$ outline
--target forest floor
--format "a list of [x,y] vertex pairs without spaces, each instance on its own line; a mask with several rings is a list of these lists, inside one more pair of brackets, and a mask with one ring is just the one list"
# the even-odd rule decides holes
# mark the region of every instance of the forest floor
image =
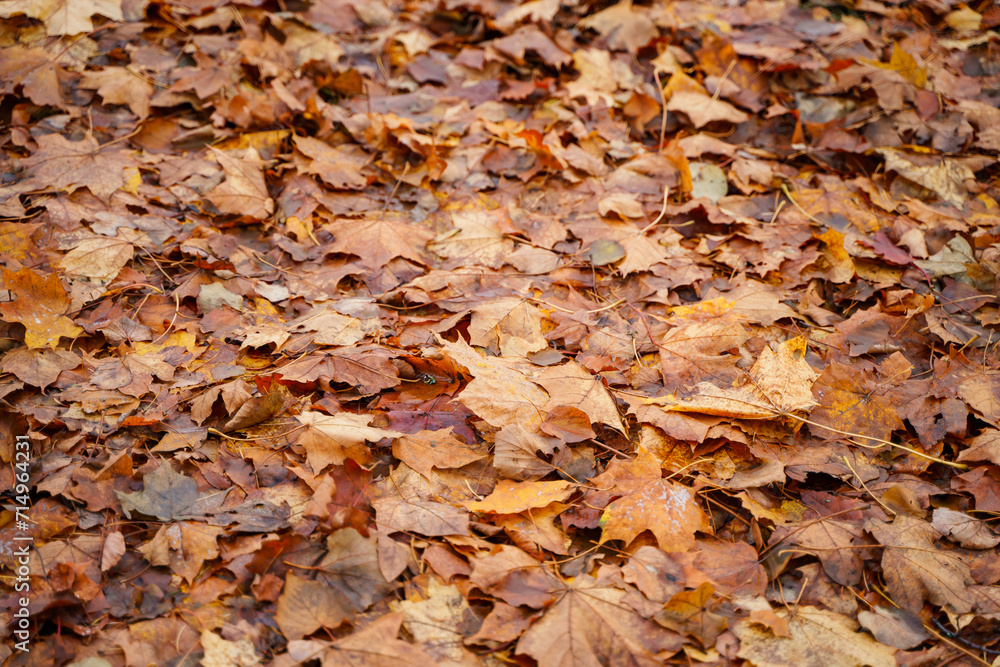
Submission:
[[20,667],[523,665],[955,666],[1000,664],[1000,32],[1000,11],[991,0],[666,2],[343,0],[0,0],[0,663]]

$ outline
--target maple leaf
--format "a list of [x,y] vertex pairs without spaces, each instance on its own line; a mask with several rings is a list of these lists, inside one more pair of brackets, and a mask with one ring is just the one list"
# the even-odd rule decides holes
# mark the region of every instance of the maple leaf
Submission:
[[293,140],[297,149],[312,160],[305,171],[319,176],[323,181],[334,188],[351,189],[363,189],[368,183],[368,178],[360,173],[362,167],[369,163],[370,157],[358,146],[332,146],[312,137],[303,137],[295,136]]
[[153,471],[143,478],[144,490],[137,493],[127,493],[115,491],[126,517],[131,518],[131,510],[150,516],[154,516],[163,521],[191,518],[200,518],[224,500],[224,495],[213,495],[199,496],[195,479],[175,472],[169,464],[163,462]]
[[528,369],[524,363],[517,360],[483,357],[461,339],[456,343],[440,340],[440,344],[444,352],[456,362],[467,368],[474,378],[459,395],[460,400],[471,410],[491,424],[499,428],[514,423],[534,431],[541,424],[543,413],[541,409],[549,400],[548,394],[530,379],[527,373]]
[[278,601],[275,619],[284,636],[293,640],[311,634],[321,628],[335,629],[354,615],[350,606],[337,592],[325,584],[298,576],[291,572],[286,580],[284,591]]
[[990,549],[1000,544],[1000,536],[995,535],[989,528],[987,524],[964,513],[944,508],[936,508],[933,514],[932,525],[937,531],[955,541],[959,542],[963,547],[975,549]]
[[16,273],[3,270],[4,287],[16,297],[13,301],[0,302],[0,313],[5,321],[20,323],[26,327],[25,342],[29,348],[56,348],[61,337],[74,338],[83,333],[83,329],[77,325],[65,315],[69,311],[70,301],[57,274],[54,273],[44,277],[25,267]]
[[919,612],[925,601],[947,607],[955,613],[966,613],[974,607],[974,598],[965,590],[972,581],[969,565],[955,552],[938,548],[934,542],[941,536],[928,522],[900,513],[890,524],[869,518],[864,527],[884,548],[882,559],[882,570],[891,595],[901,607],[915,613]]
[[24,162],[30,174],[42,187],[60,190],[86,187],[95,195],[105,201],[125,184],[124,169],[136,166],[127,150],[107,145],[101,147],[91,133],[79,141],[71,141],[58,134],[49,134],[37,138],[39,148]]
[[332,589],[339,592],[351,605],[357,611],[365,610],[391,590],[393,586],[383,576],[380,568],[375,540],[366,538],[353,528],[347,527],[335,532],[327,538],[326,545],[327,552],[318,565],[318,579]]
[[856,547],[861,544],[859,527],[845,522],[828,519],[820,521],[808,522],[800,526],[793,525],[776,529],[772,536],[772,545],[785,540],[801,546],[805,549],[815,548],[824,570],[833,581],[845,586],[857,585],[860,581],[864,562],[861,553]]
[[428,536],[461,535],[469,535],[469,514],[450,505],[426,500],[409,500],[402,498],[387,497],[376,500],[372,503],[376,511],[376,515],[379,525],[391,531],[409,531]]
[[551,503],[566,500],[573,492],[570,483],[565,481],[539,482],[515,482],[507,480],[500,480],[490,495],[480,500],[467,502],[466,507],[472,511],[505,514],[519,513],[534,508],[543,507]]
[[423,599],[392,601],[389,608],[402,614],[402,626],[420,643],[422,648],[435,659],[431,664],[474,664],[477,658],[464,647],[463,639],[469,633],[470,625],[478,622],[472,611],[466,598],[456,586],[439,584],[435,579],[431,579]]
[[[41,106],[50,106],[61,107],[63,103],[59,81],[59,74],[62,70],[50,57],[46,51],[40,48],[27,48],[19,46],[11,46],[4,49],[4,57],[0,62],[0,90],[11,93],[16,85],[21,84],[24,95],[33,102]],[[5,3],[0,2],[0,8]]]
[[472,319],[469,327],[470,343],[477,346],[490,347],[498,343],[502,356],[523,356],[546,348],[549,344],[542,335],[541,313],[537,308],[521,299],[509,298],[489,302],[485,304],[478,305],[472,309]]
[[803,605],[791,612],[780,610],[776,612],[780,618],[787,619],[790,637],[779,637],[751,622],[740,622],[732,629],[741,642],[737,655],[752,662],[785,667],[824,667],[830,665],[868,665],[872,667],[891,667],[897,663],[894,657],[895,649],[881,644],[864,634],[857,632],[858,624],[850,618],[831,611]]
[[619,539],[629,543],[646,529],[653,533],[663,551],[683,551],[694,545],[694,536],[697,531],[710,532],[708,518],[695,502],[691,492],[686,488],[663,479],[659,462],[651,453],[643,451],[629,463],[613,462],[603,474],[593,479],[594,485],[602,488],[610,485],[619,498],[608,505],[601,516],[602,540]]
[[458,232],[440,236],[432,241],[429,247],[435,253],[449,260],[445,265],[446,270],[458,266],[480,265],[492,268],[500,268],[514,249],[514,244],[500,231],[497,217],[486,211],[476,210],[462,210],[452,212],[452,220]]
[[483,554],[471,560],[472,570],[469,581],[485,592],[492,594],[514,606],[526,605],[537,609],[545,607],[552,600],[553,592],[557,587],[556,579],[535,559],[522,550],[508,545],[500,545],[487,554]]
[[[838,362],[833,362],[817,379],[812,389],[819,406],[810,413],[810,419],[821,426],[829,426],[839,431],[888,440],[892,431],[905,428],[894,407],[889,392],[891,385],[878,383],[871,372],[860,372]],[[817,427],[816,432],[819,437],[829,440],[842,438],[844,433]]]
[[93,31],[92,15],[99,14],[116,21],[122,21],[124,18],[121,7],[121,0],[88,0],[81,2],[74,0],[6,0],[0,3],[0,17],[7,18],[21,13],[44,22],[47,34],[51,36],[71,35]]
[[619,3],[585,18],[578,23],[581,27],[594,29],[602,35],[611,49],[628,51],[632,55],[660,34],[644,8],[635,9],[631,0],[624,0]]
[[623,601],[627,591],[602,585],[588,575],[575,579],[556,590],[557,602],[548,609],[543,617],[529,628],[517,643],[516,653],[534,658],[543,667],[578,665],[584,667],[597,667],[610,664],[624,664],[650,667],[662,664],[656,656],[659,651],[677,651],[681,645],[680,638],[631,610]]
[[489,453],[480,447],[467,445],[458,439],[452,432],[452,426],[442,430],[434,431],[422,430],[413,434],[403,435],[393,442],[393,454],[402,461],[428,479],[432,478],[432,468],[458,468],[486,457]]
[[340,465],[349,458],[363,464],[370,462],[372,458],[370,449],[366,445],[367,441],[376,441],[386,438],[401,437],[402,433],[369,426],[373,418],[369,415],[360,415],[348,413],[341,413],[330,415],[315,411],[307,410],[297,416],[298,421],[307,428],[298,438],[296,443],[304,447],[310,467],[318,474],[329,465]]
[[208,198],[223,213],[242,215],[264,220],[276,210],[274,200],[270,198],[263,176],[262,169],[263,163],[255,149],[247,148],[245,154],[238,160],[217,149],[213,149],[216,159],[225,171],[226,179],[209,193]]
[[[420,667],[434,663],[434,659],[419,647],[397,638],[404,616],[400,613],[390,613],[375,619],[368,625],[333,643],[322,655],[322,662],[325,667],[389,667],[404,666]],[[302,653],[301,660],[316,658],[315,651],[307,650]],[[289,655],[297,660],[290,642]],[[308,650],[312,648],[312,642],[309,642]]]
[[151,540],[138,549],[152,566],[167,566],[177,575],[192,583],[201,572],[204,562],[216,558],[219,554],[217,539],[224,532],[222,528],[210,526],[197,522],[178,522],[162,526]]
[[81,359],[74,353],[63,350],[39,350],[26,347],[21,347],[6,353],[0,361],[0,370],[6,373],[13,373],[17,378],[26,383],[42,389],[54,383],[61,372],[75,368],[80,365]]
[[203,667],[214,667],[224,665],[230,665],[234,667],[251,667],[260,664],[260,659],[250,639],[245,637],[237,641],[227,641],[216,634],[205,629],[201,636],[201,643],[204,650],[204,656],[202,660]]
[[125,105],[142,120],[150,114],[150,99],[155,89],[153,85],[146,79],[139,76],[126,67],[106,67],[100,70],[84,73],[80,86],[84,88],[95,89],[106,104],[120,104]]
[[374,270],[380,269],[398,256],[420,263],[426,263],[428,259],[423,249],[433,236],[426,230],[405,222],[403,217],[385,213],[376,217],[362,220],[341,219],[326,228],[334,234],[334,242],[328,246],[329,251],[357,255],[361,265]]
[[554,466],[541,455],[551,456],[558,450],[560,442],[555,438],[548,438],[515,422],[503,427],[496,437],[493,463],[499,473],[505,477],[517,480],[538,480],[554,470]]
[[332,353],[319,355],[307,356],[280,368],[279,372],[286,380],[305,383],[321,379],[348,384],[363,392],[374,394],[399,384],[398,368],[390,362],[394,354],[385,348],[364,348],[356,346]]
[[77,243],[72,250],[62,257],[60,265],[64,272],[69,275],[100,280],[110,280],[116,276],[120,270],[132,260],[134,253],[133,245],[126,241],[116,238],[97,237],[83,240]]
[[811,388],[819,376],[804,359],[807,344],[803,338],[794,338],[779,344],[776,352],[768,348],[764,349],[751,369],[746,382],[728,387],[718,387],[705,381],[696,385],[690,396],[683,398],[672,397],[645,399],[645,403],[661,405],[664,409],[748,419],[774,419],[798,412],[806,412],[816,404],[812,397]]
[[538,375],[536,382],[546,390],[551,398],[544,408],[547,413],[560,406],[569,406],[577,409],[586,415],[591,423],[599,423],[624,433],[624,428],[614,400],[599,377],[593,376],[574,360],[565,364],[547,369]]

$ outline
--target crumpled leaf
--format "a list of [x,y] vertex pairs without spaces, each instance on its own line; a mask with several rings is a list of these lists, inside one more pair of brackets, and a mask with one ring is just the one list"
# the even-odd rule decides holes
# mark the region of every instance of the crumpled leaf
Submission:
[[794,338],[780,344],[776,352],[767,347],[763,350],[743,383],[728,387],[719,387],[706,382],[699,383],[692,394],[684,398],[665,397],[645,400],[648,404],[662,405],[666,410],[698,413],[748,419],[774,419],[798,412],[806,412],[816,404],[812,396],[812,386],[819,376],[804,359],[807,344],[803,338]]

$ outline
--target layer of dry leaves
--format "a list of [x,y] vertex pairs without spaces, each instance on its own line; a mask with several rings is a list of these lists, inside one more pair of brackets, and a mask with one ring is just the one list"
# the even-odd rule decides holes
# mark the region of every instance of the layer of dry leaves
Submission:
[[33,447],[32,653],[12,648],[14,497],[5,493],[0,522],[0,656],[13,666],[488,665],[993,665],[1000,654],[1000,356],[1000,168],[1000,12],[990,0],[673,2],[308,0],[0,0],[0,350],[0,490],[13,488],[13,436],[27,434]]

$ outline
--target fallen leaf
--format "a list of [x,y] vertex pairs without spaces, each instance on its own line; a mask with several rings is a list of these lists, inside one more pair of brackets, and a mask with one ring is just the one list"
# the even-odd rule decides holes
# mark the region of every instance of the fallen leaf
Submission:
[[322,583],[304,578],[290,572],[285,582],[285,588],[277,603],[275,619],[283,635],[292,641],[311,634],[322,628],[335,629],[353,616],[352,612],[346,601],[334,590]]
[[651,453],[643,451],[629,463],[613,462],[604,473],[593,480],[593,484],[599,488],[610,487],[619,498],[608,505],[601,517],[602,542],[612,539],[623,540],[627,545],[645,530],[652,531],[662,551],[687,551],[693,544],[696,531],[710,532],[708,518],[698,506],[687,488],[663,479],[659,462]]
[[445,469],[450,468],[458,468],[486,457],[488,453],[478,446],[470,446],[458,439],[449,428],[437,431],[423,430],[413,434],[401,435],[393,444],[393,454],[405,463],[425,477],[431,479],[433,467]]
[[139,76],[126,67],[106,67],[100,70],[84,72],[80,86],[84,88],[95,89],[106,104],[120,104],[126,106],[142,120],[150,115],[150,99],[156,88],[145,78]]
[[223,213],[242,215],[262,220],[268,218],[275,210],[274,200],[270,198],[262,171],[263,163],[254,148],[247,148],[242,158],[238,160],[214,148],[214,156],[225,172],[226,180],[214,188],[208,195],[209,200]]
[[517,360],[507,361],[501,358],[483,357],[462,340],[454,343],[441,340],[440,344],[444,352],[456,362],[467,368],[474,378],[459,395],[459,399],[471,410],[494,426],[501,427],[511,424],[518,424],[530,430],[536,430],[543,420],[543,407],[549,400],[549,395],[526,374],[531,366]]
[[125,149],[110,145],[101,146],[91,133],[79,141],[71,141],[58,134],[48,134],[38,138],[38,149],[24,163],[30,174],[41,186],[58,190],[85,187],[106,203],[112,194],[125,185],[124,169],[136,166],[135,162]]
[[380,526],[390,531],[414,532],[426,536],[469,535],[469,516],[467,512],[447,504],[424,500],[386,497],[376,500],[372,503]]
[[402,257],[422,264],[427,262],[425,248],[433,236],[424,229],[407,222],[404,217],[384,213],[378,216],[360,220],[338,220],[327,228],[334,234],[334,241],[329,247],[331,251],[359,255],[361,264],[373,270],[380,269],[396,257]]
[[108,281],[112,279],[133,259],[134,249],[131,243],[117,238],[97,237],[99,238],[85,239],[76,244],[74,248],[61,259],[60,266],[67,275]]
[[518,482],[507,480],[500,480],[490,495],[480,500],[467,502],[466,506],[470,511],[500,514],[513,514],[536,508],[544,507],[550,503],[565,501],[573,492],[572,485],[566,481],[543,482]]
[[39,350],[26,347],[19,347],[5,354],[0,362],[0,370],[6,373],[11,373],[23,382],[42,389],[54,383],[61,372],[73,369],[79,366],[81,361],[77,355],[71,352],[63,350]]
[[896,516],[892,524],[870,519],[865,524],[865,528],[884,548],[882,559],[883,574],[894,602],[904,609],[917,613],[922,609],[925,601],[948,608],[955,613],[965,613],[973,609],[974,601],[965,588],[972,583],[969,567],[956,552],[939,548],[934,542],[941,536],[930,524],[922,520],[904,514]]
[[894,657],[895,649],[881,644],[864,634],[857,632],[858,624],[847,616],[805,605],[797,606],[792,613],[782,609],[776,612],[779,617],[787,618],[790,637],[779,637],[751,623],[743,622],[735,625],[733,631],[740,640],[740,648],[737,655],[754,663],[793,667],[850,666],[891,667],[896,664]]
[[161,463],[154,471],[146,475],[143,480],[143,491],[136,493],[115,492],[119,499],[126,517],[131,519],[131,512],[135,511],[148,516],[153,516],[163,521],[203,517],[205,513],[213,504],[218,505],[225,497],[217,494],[214,500],[210,497],[199,497],[196,481],[192,478],[175,472],[169,464]]
[[26,327],[25,342],[29,348],[54,348],[58,345],[60,337],[74,338],[83,333],[83,329],[77,325],[65,315],[69,311],[70,301],[57,274],[53,273],[44,278],[30,269],[24,268],[17,272],[3,271],[4,287],[16,298],[0,303],[0,312],[5,321],[20,323]]
[[516,654],[529,656],[537,661],[540,667],[571,664],[589,667],[612,664],[624,664],[651,667],[662,663],[656,656],[659,651],[677,651],[681,646],[680,638],[639,615],[622,602],[626,592],[618,588],[600,585],[590,576],[582,576],[555,590],[557,601],[549,608],[541,619],[530,627],[517,643]]
[[341,465],[349,458],[364,465],[372,460],[371,450],[365,443],[369,441],[375,442],[384,438],[393,438],[403,436],[400,432],[368,426],[372,419],[371,415],[360,415],[348,413],[340,413],[329,415],[316,411],[308,410],[297,415],[296,419],[307,428],[297,439],[297,443],[305,448],[309,465],[317,474],[330,465]]
[[91,32],[93,28],[92,16],[98,14],[115,21],[122,21],[124,18],[121,7],[121,0],[88,0],[82,3],[71,0],[9,0],[0,4],[0,17],[7,18],[18,14],[22,14],[41,21],[45,24],[47,34],[51,36],[72,35]]
[[987,524],[964,513],[944,508],[936,508],[933,513],[932,524],[935,530],[957,542],[966,548],[977,549],[990,549],[1000,544],[1000,537],[990,530]]

